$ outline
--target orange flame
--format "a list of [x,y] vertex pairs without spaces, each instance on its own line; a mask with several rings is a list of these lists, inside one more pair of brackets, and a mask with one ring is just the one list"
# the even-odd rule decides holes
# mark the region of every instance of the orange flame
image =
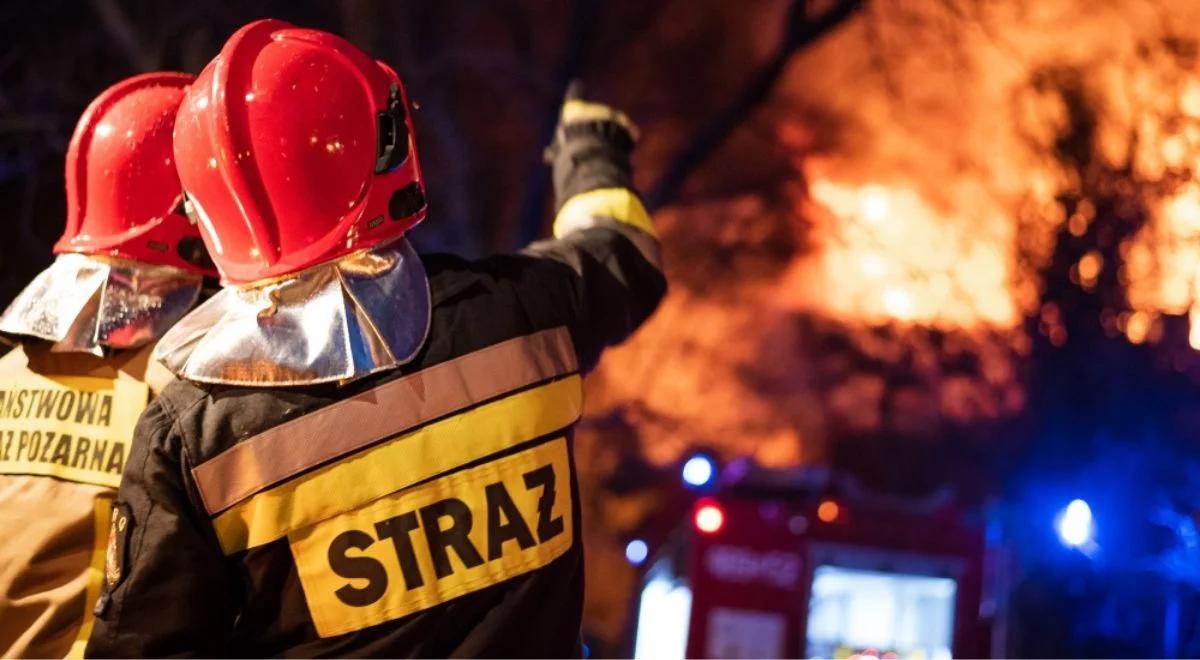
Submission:
[[986,232],[934,208],[915,189],[906,186],[856,185],[819,178],[809,188],[820,230],[825,239],[820,251],[808,261],[798,262],[791,275],[801,303],[837,318],[865,321],[869,323],[891,322],[971,327],[979,324],[1010,328],[1018,319],[1013,288],[1012,223],[992,222],[989,227],[1002,231]]

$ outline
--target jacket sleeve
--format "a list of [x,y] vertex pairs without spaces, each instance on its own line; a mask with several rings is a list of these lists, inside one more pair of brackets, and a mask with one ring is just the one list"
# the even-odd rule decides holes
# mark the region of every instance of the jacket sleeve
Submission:
[[653,313],[667,288],[662,271],[658,236],[632,182],[630,159],[637,131],[623,114],[603,105],[568,99],[547,158],[552,167],[555,195],[554,239],[533,243],[524,253],[553,265],[558,275],[555,285],[530,294],[557,297],[556,303],[568,311],[573,336],[584,371],[593,367],[603,349],[622,341],[631,334]]
[[234,590],[209,520],[199,515],[196,495],[188,490],[189,461],[171,416],[160,398],[154,401],[139,421],[114,508],[106,562],[104,590],[95,608],[95,620],[85,654],[89,657],[223,656],[233,625],[231,598]]

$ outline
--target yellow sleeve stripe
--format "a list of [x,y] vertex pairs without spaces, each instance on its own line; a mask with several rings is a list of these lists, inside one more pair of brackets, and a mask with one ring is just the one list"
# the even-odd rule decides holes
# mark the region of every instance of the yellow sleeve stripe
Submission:
[[582,411],[581,376],[575,374],[475,408],[395,438],[251,497],[216,517],[212,523],[224,552],[229,554],[268,543],[299,529],[352,510],[418,482],[488,456],[519,443],[558,431],[577,421]]
[[83,658],[87,643],[94,623],[93,606],[100,596],[105,571],[107,542],[110,531],[112,504],[112,497],[97,497],[94,502],[94,516],[93,547],[87,573],[87,583],[82,624],[66,658],[73,659]]
[[554,224],[554,234],[556,238],[561,238],[572,232],[594,226],[599,218],[609,218],[629,225],[657,239],[658,235],[654,228],[648,212],[637,195],[627,188],[615,187],[598,189],[578,194],[568,199],[556,217]]

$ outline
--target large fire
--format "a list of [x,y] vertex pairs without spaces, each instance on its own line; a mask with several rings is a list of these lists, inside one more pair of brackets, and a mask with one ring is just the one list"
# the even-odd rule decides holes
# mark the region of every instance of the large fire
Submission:
[[1133,343],[1157,339],[1156,324],[1162,314],[1189,314],[1190,329],[1189,340],[1192,348],[1200,350],[1200,186],[1191,183],[1183,191],[1161,203],[1150,225],[1123,247],[1127,255],[1122,278],[1129,282],[1129,300],[1135,311],[1120,320],[1120,328]]
[[843,320],[870,323],[903,322],[962,328],[985,324],[1008,328],[1019,320],[1013,285],[1014,225],[989,218],[956,218],[934,208],[916,189],[903,184],[853,186],[815,178],[808,189],[813,201],[807,215],[816,218],[824,240],[812,258],[798,261],[787,276],[798,282],[786,289],[807,291],[810,284],[822,295],[805,297],[822,312]]
[[[671,208],[661,215],[675,288],[657,318],[632,343],[609,358],[594,387],[595,410],[623,409],[633,419],[651,461],[670,462],[689,446],[709,445],[776,463],[822,459],[827,444],[846,432],[912,427],[897,410],[917,411],[934,435],[942,421],[962,422],[1020,411],[1022,398],[1015,368],[1030,345],[1024,329],[1033,327],[1057,346],[1070,341],[1059,304],[1044,300],[1045,274],[1065,240],[1095,243],[1070,259],[1070,283],[1094,292],[1114,273],[1126,291],[1095,320],[1109,333],[1139,344],[1161,340],[1163,315],[1191,314],[1193,346],[1200,347],[1200,162],[1200,4],[1118,1],[1098,7],[1073,1],[996,3],[960,2],[870,3],[850,26],[796,58],[765,112],[773,139],[759,148],[784,152],[796,175],[770,192]],[[783,196],[797,249],[774,272],[745,274],[707,249],[731,232],[778,234],[772,200]],[[1099,203],[1109,204],[1100,212],[1143,220],[1124,237],[1094,225]],[[968,377],[933,365],[962,354],[973,354],[980,368]],[[955,386],[897,384],[896,372],[935,375]],[[857,374],[839,361],[865,361],[869,368]],[[750,158],[745,141],[724,157]],[[697,247],[696,234],[713,237]]]
[[[870,2],[849,25],[793,59],[770,101],[693,182],[697,190],[717,189],[740,170],[774,158],[788,175],[724,195],[698,195],[658,214],[673,289],[657,315],[630,343],[612,352],[590,383],[588,404],[593,433],[581,433],[582,456],[601,474],[621,469],[620,453],[634,451],[655,465],[668,466],[695,447],[726,457],[749,455],[770,466],[828,462],[839,444],[867,436],[915,448],[924,442],[987,442],[986,434],[952,431],[1019,415],[1027,403],[1021,373],[1038,335],[1055,348],[1072,342],[1071,329],[1093,321],[1107,337],[1136,344],[1163,342],[1167,317],[1190,316],[1192,348],[1200,344],[1200,3],[1133,0],[1097,3],[1068,0]],[[646,505],[632,497],[596,501],[596,524],[622,530]],[[1095,319],[1075,319],[1053,292],[1068,285],[1097,300]],[[782,3],[755,5],[769,19]]]

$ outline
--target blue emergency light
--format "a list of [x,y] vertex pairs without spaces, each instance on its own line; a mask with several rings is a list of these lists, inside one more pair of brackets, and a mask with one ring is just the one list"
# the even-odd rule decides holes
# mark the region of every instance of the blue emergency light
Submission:
[[635,566],[639,566],[644,562],[648,555],[648,545],[643,539],[634,539],[629,541],[625,548],[625,555],[628,562]]
[[684,463],[681,474],[684,484],[692,488],[703,488],[712,484],[715,480],[718,472],[716,463],[713,458],[705,454],[695,454]]
[[1068,547],[1079,548],[1088,545],[1093,541],[1095,534],[1095,525],[1092,510],[1088,503],[1081,499],[1074,499],[1060,512],[1055,524],[1058,535],[1062,543]]

